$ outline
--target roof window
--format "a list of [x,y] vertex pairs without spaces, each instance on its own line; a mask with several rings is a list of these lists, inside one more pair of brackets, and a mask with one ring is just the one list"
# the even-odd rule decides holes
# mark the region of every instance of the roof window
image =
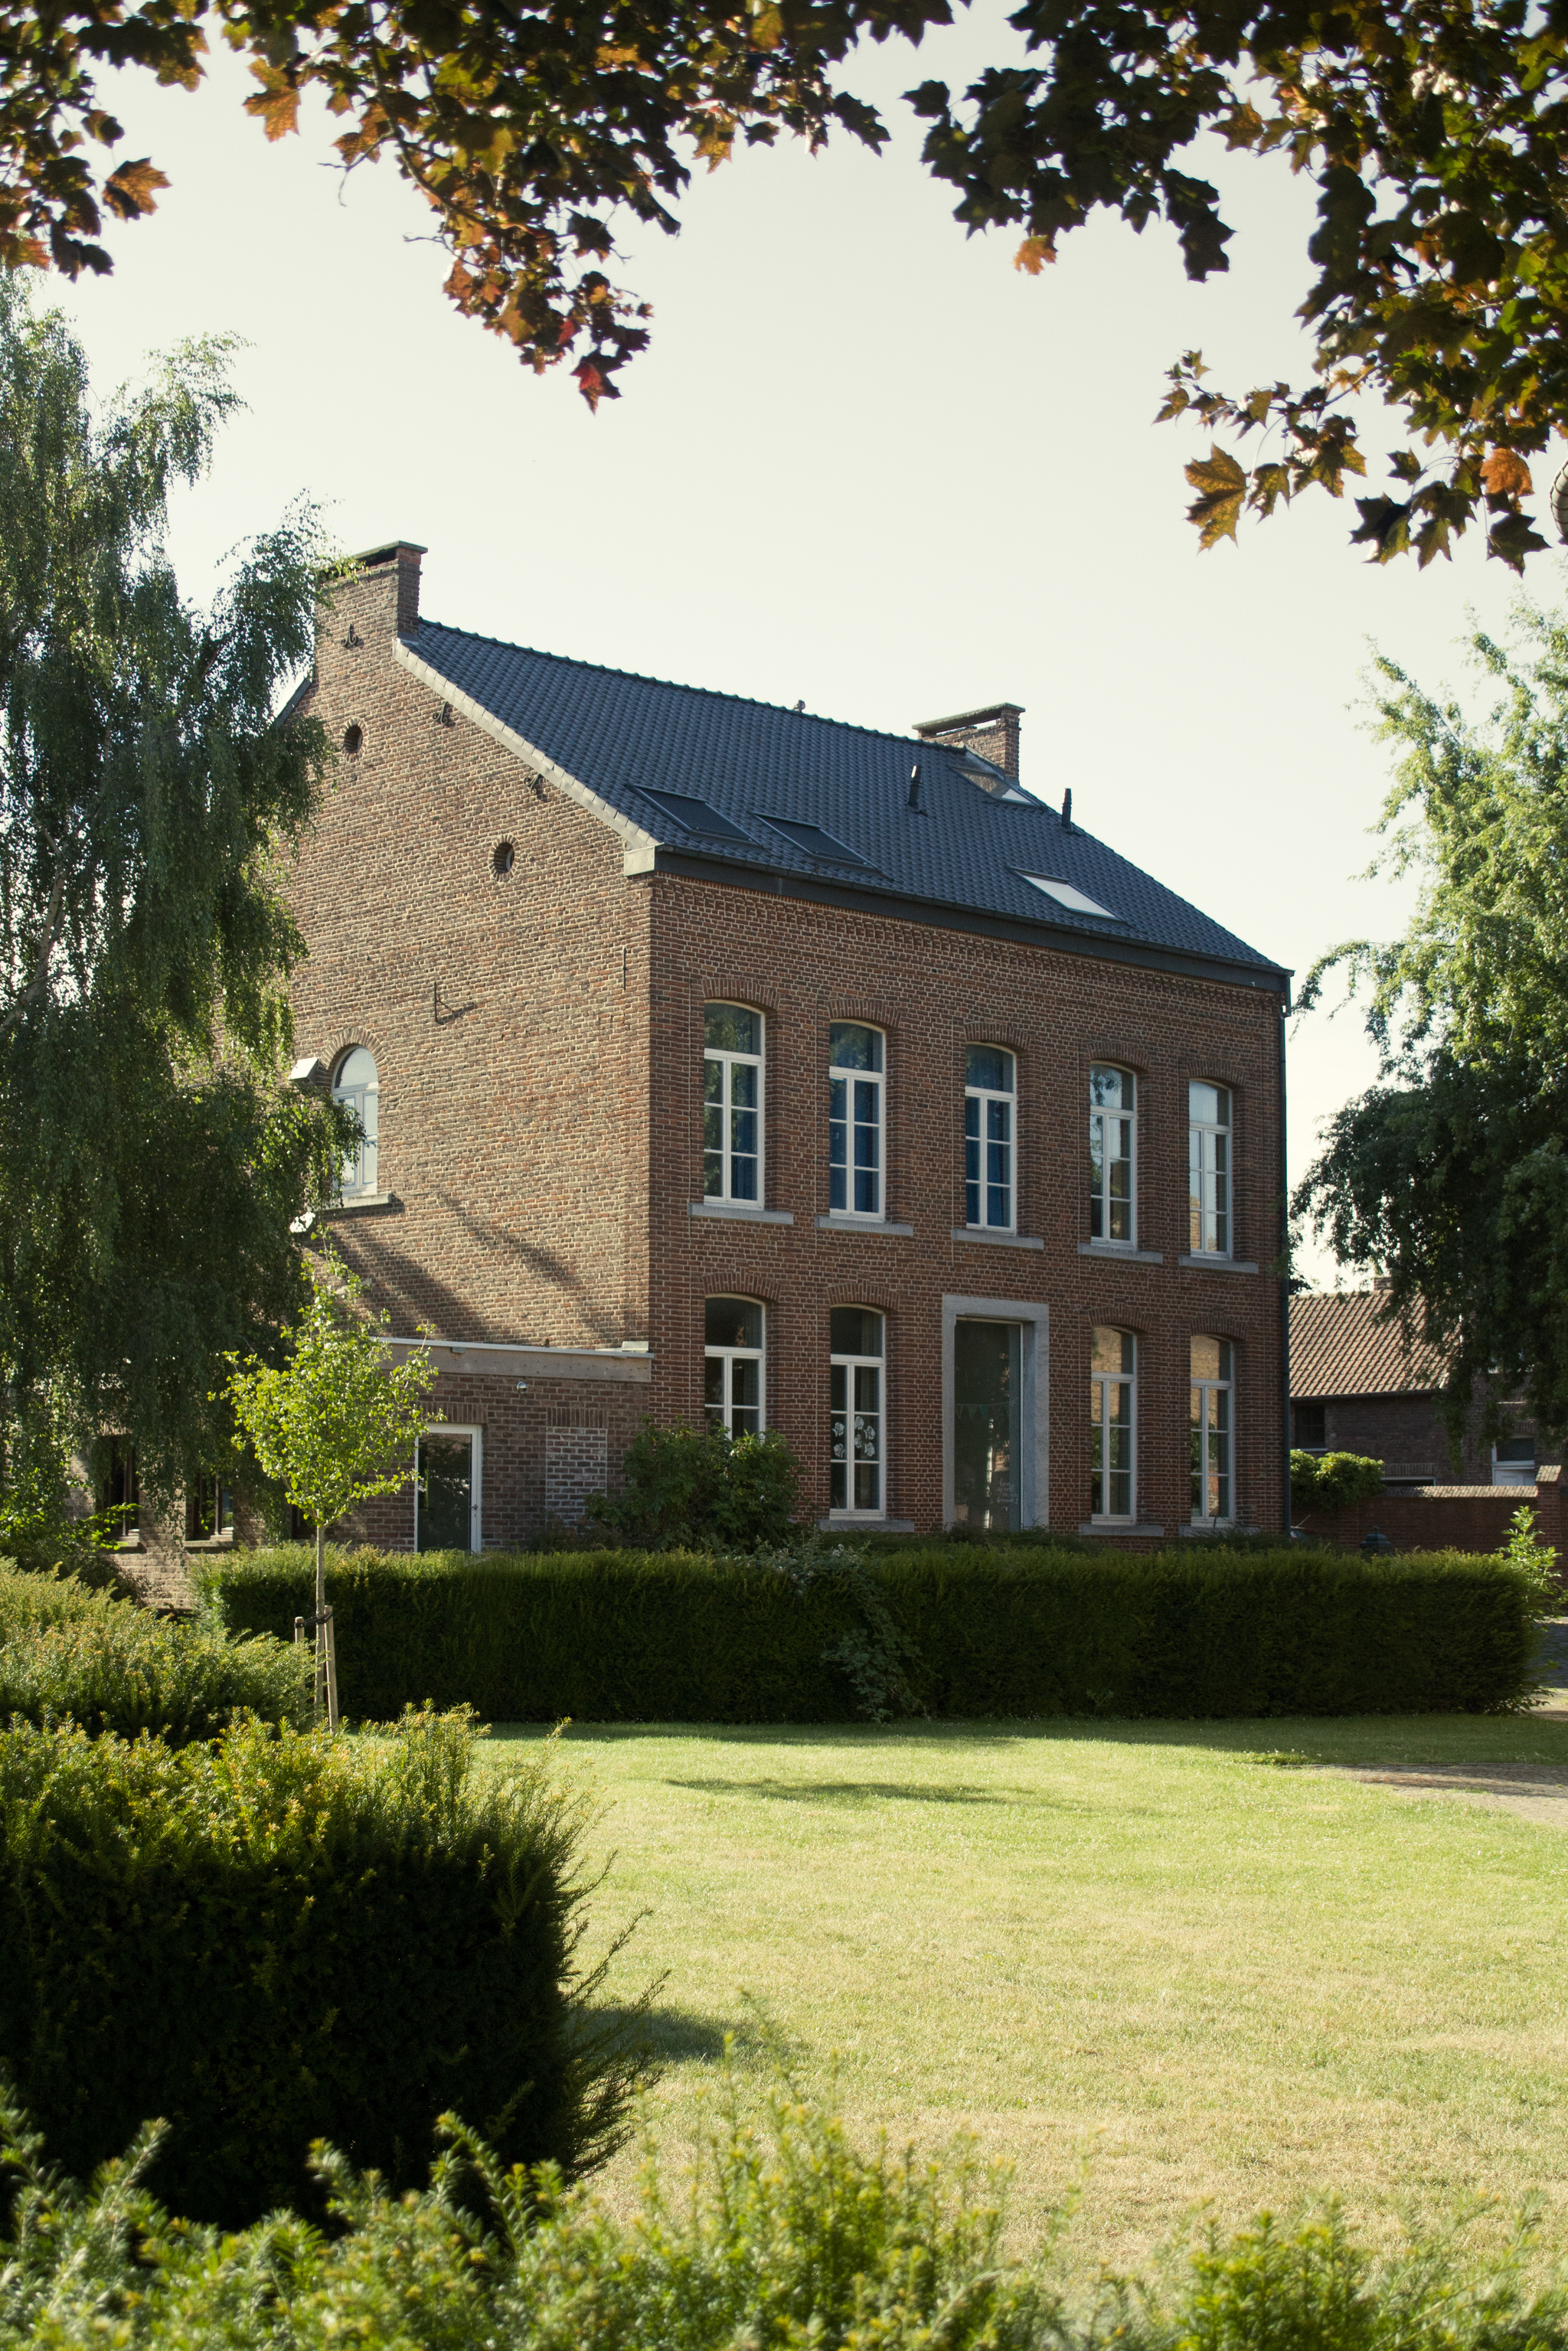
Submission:
[[691,833],[739,841],[757,845],[744,830],[702,798],[671,792],[644,791],[643,796],[682,829]]
[[1022,877],[1035,887],[1070,911],[1118,922],[1123,918],[1072,885],[1058,878],[1025,872]]
[[804,853],[821,862],[843,864],[864,865],[867,861],[836,837],[812,823],[769,816],[763,819],[771,830],[781,834]]

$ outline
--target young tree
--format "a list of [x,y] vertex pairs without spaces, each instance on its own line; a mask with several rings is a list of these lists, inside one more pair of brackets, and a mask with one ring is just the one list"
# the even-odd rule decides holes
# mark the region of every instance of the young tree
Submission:
[[1420,903],[1404,936],[1392,944],[1349,941],[1322,958],[1309,976],[1300,1003],[1310,1009],[1336,969],[1365,993],[1367,1027],[1383,1057],[1382,1081],[1338,1113],[1293,1205],[1330,1238],[1341,1261],[1387,1270],[1391,1309],[1451,1364],[1447,1407],[1456,1439],[1477,1384],[1490,1383],[1483,1434],[1500,1433],[1504,1398],[1521,1391],[1543,1429],[1568,1429],[1568,619],[1521,604],[1512,648],[1477,632],[1472,652],[1497,692],[1488,719],[1476,725],[1457,703],[1437,703],[1386,659],[1376,664],[1379,731],[1403,752],[1382,816],[1393,871],[1421,875]]
[[335,1729],[338,1719],[334,1634],[325,1587],[325,1530],[359,1501],[395,1491],[408,1481],[435,1370],[426,1352],[410,1355],[400,1364],[389,1364],[384,1339],[388,1318],[369,1312],[361,1304],[362,1284],[330,1250],[312,1267],[313,1296],[304,1318],[286,1333],[290,1353],[281,1365],[235,1363],[224,1394],[265,1475],[279,1483],[287,1499],[306,1515],[315,1530],[315,1636],[318,1703]]
[[[1515,567],[1543,543],[1524,509],[1534,456],[1568,421],[1568,164],[1561,122],[1568,89],[1568,32],[1529,0],[1244,0],[1221,11],[1178,0],[1021,0],[1007,22],[1024,39],[957,96],[933,79],[910,91],[931,172],[956,191],[959,223],[1019,232],[1018,266],[1036,274],[1097,208],[1175,225],[1191,277],[1226,269],[1230,229],[1192,151],[1205,132],[1255,155],[1281,152],[1317,183],[1316,278],[1299,314],[1316,330],[1316,381],[1230,396],[1204,391],[1199,354],[1176,368],[1166,414],[1193,412],[1206,426],[1274,437],[1250,471],[1219,446],[1187,468],[1203,545],[1233,534],[1244,508],[1264,517],[1310,486],[1340,496],[1389,405],[1405,419],[1389,488],[1359,502],[1361,539],[1379,562],[1412,549],[1426,564],[1474,518],[1488,521],[1490,549]],[[51,9],[0,8],[0,260],[107,270],[100,214],[131,220],[152,210],[165,179],[148,157],[108,166],[122,135],[97,85],[98,68],[136,65],[192,89],[203,78],[209,25],[250,60],[257,87],[246,104],[272,139],[297,129],[301,98],[319,92],[343,125],[336,148],[345,168],[387,154],[427,199],[452,263],[446,291],[538,371],[569,357],[586,398],[615,397],[617,375],[647,340],[646,308],[605,277],[619,219],[672,233],[691,168],[789,132],[819,148],[835,128],[877,148],[888,135],[877,110],[840,84],[855,47],[948,23],[951,0],[664,0],[585,12],[568,0],[463,10],[396,0],[370,10],[323,0],[219,0],[213,7],[62,0]]]
[[280,853],[319,808],[331,758],[320,726],[275,714],[281,687],[310,656],[326,557],[315,517],[302,507],[247,549],[210,612],[183,599],[162,545],[169,489],[203,474],[218,427],[235,405],[223,341],[193,342],[164,359],[145,392],[95,404],[81,349],[58,315],[35,315],[19,277],[0,274],[0,1385],[22,1425],[68,1405],[78,1437],[113,1426],[135,1438],[144,1485],[155,1491],[221,1456],[227,1427],[205,1401],[223,1350],[258,1346],[300,1302],[302,1276],[288,1227],[304,1205],[329,1196],[351,1123],[330,1102],[289,1092],[280,1075],[290,1040],[285,978],[304,944],[280,892]]

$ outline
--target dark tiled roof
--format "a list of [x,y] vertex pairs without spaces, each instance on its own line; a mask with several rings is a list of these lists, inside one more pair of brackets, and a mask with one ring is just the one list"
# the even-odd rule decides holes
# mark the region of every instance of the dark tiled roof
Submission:
[[1293,1398],[1309,1399],[1429,1393],[1443,1386],[1445,1374],[1440,1359],[1420,1344],[1407,1355],[1399,1322],[1379,1320],[1384,1301],[1378,1292],[1360,1293],[1302,1293],[1291,1303],[1291,1390]]
[[[1244,968],[1257,985],[1284,978],[1279,967],[1077,825],[1065,831],[1054,807],[998,800],[962,773],[958,755],[930,744],[711,691],[673,684],[501,643],[425,621],[406,646],[417,660],[667,849],[1021,922],[1101,943],[1113,956],[1121,942]],[[746,838],[685,828],[650,793],[704,799]],[[1066,881],[1119,919],[1074,913],[1024,878],[1030,872]],[[779,829],[780,821],[825,831],[853,855],[853,864],[814,854]],[[908,808],[911,767],[921,767],[921,810]]]

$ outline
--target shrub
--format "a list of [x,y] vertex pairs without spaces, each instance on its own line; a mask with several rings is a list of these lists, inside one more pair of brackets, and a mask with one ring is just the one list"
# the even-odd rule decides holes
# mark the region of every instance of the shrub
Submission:
[[1362,1500],[1374,1498],[1383,1492],[1383,1462],[1343,1451],[1320,1455],[1292,1449],[1290,1457],[1291,1504],[1298,1510],[1331,1513]]
[[[399,2199],[329,2153],[317,2159],[339,2225],[325,2234],[282,2218],[230,2237],[174,2220],[135,2188],[136,2156],[87,2193],[47,2171],[18,2116],[0,2116],[0,2149],[21,2181],[9,2247],[0,2243],[0,2344],[133,2344],[155,2351],[320,2351],[350,2341],[428,2351],[724,2351],[811,2346],[835,2351],[1092,2351],[1110,2341],[1136,2351],[1560,2351],[1568,2334],[1563,2283],[1531,2278],[1525,2231],[1491,2263],[1464,2262],[1454,2233],[1377,2262],[1355,2242],[1337,2210],[1208,2237],[1151,2281],[1101,2273],[1077,2284],[1002,2255],[1006,2168],[983,2166],[963,2143],[939,2160],[857,2152],[835,2117],[776,2090],[761,2126],[747,2124],[730,2099],[706,2125],[694,2178],[672,2191],[653,2155],[623,2209],[553,2192],[551,2182],[504,2175],[483,2146],[461,2134],[423,2193]],[[466,2210],[475,2171],[490,2190],[486,2225]]]
[[153,2174],[160,2190],[190,2217],[235,2225],[306,2193],[308,2144],[322,2136],[401,2189],[425,2177],[438,2115],[452,2106],[473,2117],[506,2162],[553,2162],[570,2178],[597,2161],[616,2140],[632,2069],[615,2041],[584,2013],[597,1979],[578,1959],[585,1891],[575,1859],[586,1823],[582,1801],[549,1783],[549,1755],[518,1771],[474,1770],[466,1722],[424,1716],[404,1720],[389,1752],[369,1742],[240,1724],[206,1749],[17,1728],[0,1739],[0,2063],[67,2167],[84,2174],[124,2145],[149,2114],[169,2122]]
[[146,1730],[177,1744],[213,1737],[241,1712],[251,1711],[270,1722],[300,1720],[307,1700],[308,1663],[291,1645],[267,1635],[235,1640],[217,1627],[162,1622],[130,1602],[87,1591],[73,1579],[19,1573],[0,1564],[0,1726],[17,1719],[40,1726],[70,1718],[94,1735],[110,1730],[128,1739]]
[[777,1430],[733,1440],[724,1429],[697,1430],[683,1425],[663,1429],[646,1422],[626,1452],[623,1489],[615,1497],[595,1496],[589,1505],[591,1517],[631,1541],[647,1547],[689,1547],[709,1542],[746,1551],[787,1541],[799,1509],[800,1463],[786,1439]]
[[[1291,1549],[1230,1553],[1187,1546],[1150,1556],[936,1545],[799,1576],[775,1564],[671,1552],[508,1555],[329,1553],[328,1588],[344,1634],[343,1707],[353,1717],[388,1718],[411,1698],[474,1705],[487,1720],[851,1721],[866,1709],[852,1665],[872,1630],[861,1590],[869,1582],[906,1647],[890,1659],[915,1710],[952,1717],[1109,1714],[1178,1718],[1493,1710],[1523,1705],[1532,1689],[1538,1586],[1527,1572],[1495,1557],[1448,1553],[1378,1558]],[[251,1630],[285,1632],[310,1592],[312,1555],[302,1546],[239,1557],[225,1566],[222,1593],[230,1622]]]

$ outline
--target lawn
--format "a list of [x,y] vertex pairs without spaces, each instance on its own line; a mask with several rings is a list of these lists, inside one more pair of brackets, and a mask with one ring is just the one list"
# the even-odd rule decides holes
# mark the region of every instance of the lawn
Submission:
[[[602,1928],[648,1910],[612,1980],[622,1997],[667,1970],[655,2024],[667,2068],[651,2103],[660,2137],[681,2138],[728,2031],[748,2069],[764,2064],[755,2019],[765,2016],[805,2086],[824,2087],[836,2067],[841,2101],[856,2129],[939,2142],[962,2124],[1015,2163],[1020,2237],[1082,2178],[1071,2241],[1084,2257],[1137,2258],[1206,2199],[1225,2221],[1334,2187],[1358,2221],[1381,2235],[1404,2213],[1432,2217],[1478,2191],[1513,2207],[1531,2189],[1547,2199],[1552,2241],[1568,2247],[1568,1991],[1562,1955],[1565,1831],[1447,1796],[1423,1797],[1356,1780],[1345,1767],[1451,1762],[1568,1765],[1568,1716],[1197,1724],[904,1725],[884,1729],[572,1727],[563,1760],[592,1776],[607,1808],[601,1840],[617,1856],[594,1915]],[[487,1749],[498,1761],[541,1736],[536,1729],[499,1726]],[[1290,1768],[1258,1759],[1282,1750],[1309,1760]]]

